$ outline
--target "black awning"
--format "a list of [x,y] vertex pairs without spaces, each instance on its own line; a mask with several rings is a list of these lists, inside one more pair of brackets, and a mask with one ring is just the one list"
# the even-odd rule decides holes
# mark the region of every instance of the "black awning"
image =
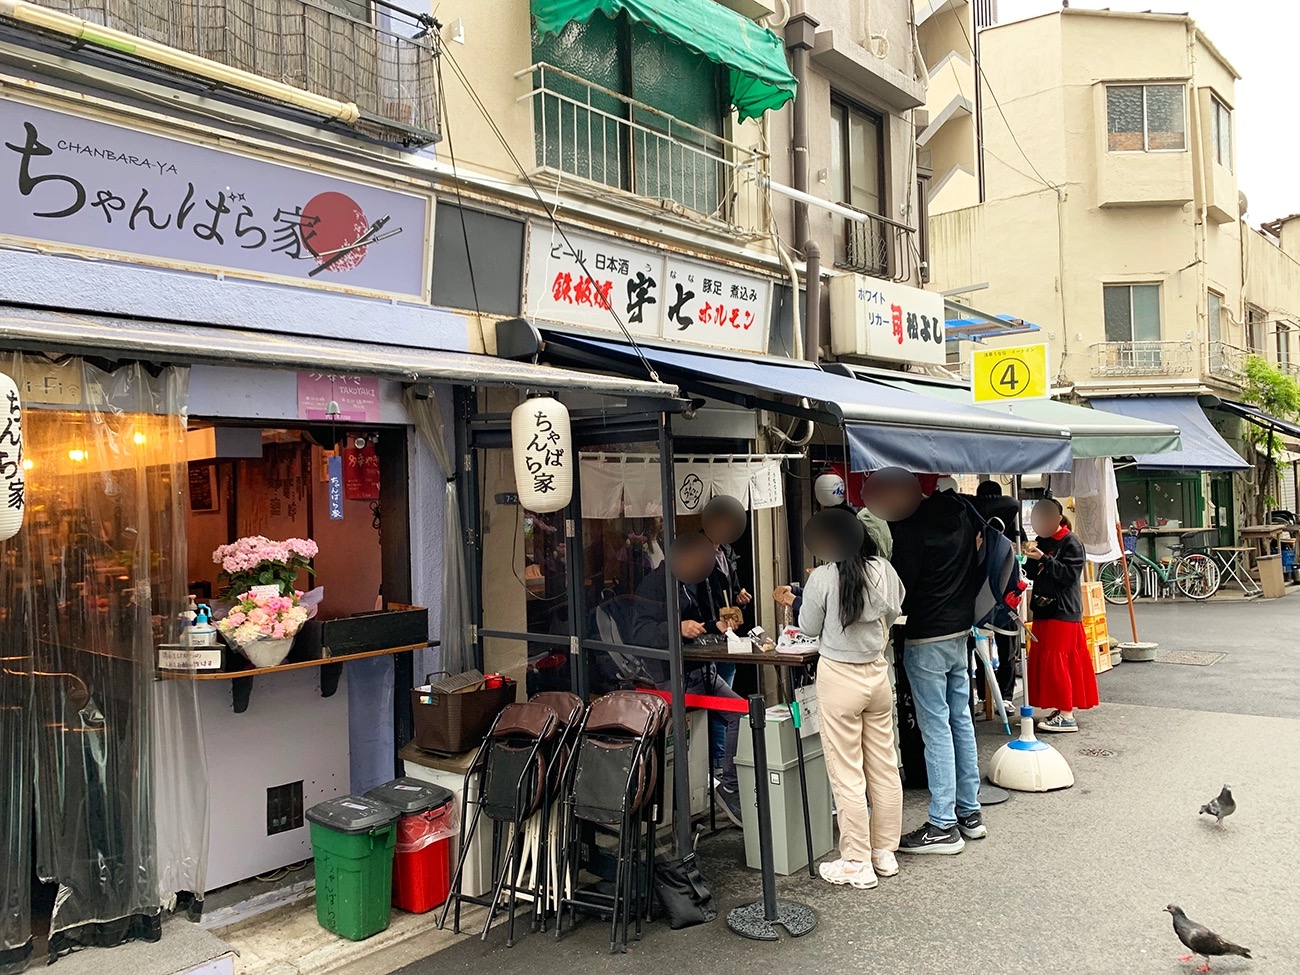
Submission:
[[1276,417],[1251,404],[1227,399],[1219,401],[1215,408],[1242,418],[1259,426],[1300,440],[1300,423]]

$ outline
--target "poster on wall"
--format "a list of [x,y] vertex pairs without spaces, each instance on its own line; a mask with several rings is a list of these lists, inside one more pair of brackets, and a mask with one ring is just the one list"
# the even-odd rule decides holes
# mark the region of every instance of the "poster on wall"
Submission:
[[349,442],[343,452],[343,487],[344,497],[351,501],[376,501],[380,499],[380,465],[374,442],[366,439],[363,446],[359,448],[353,442]]
[[393,189],[163,135],[137,123],[104,121],[0,98],[0,239],[75,253],[88,253],[189,271],[200,269],[315,288],[338,289],[429,300],[432,196]]

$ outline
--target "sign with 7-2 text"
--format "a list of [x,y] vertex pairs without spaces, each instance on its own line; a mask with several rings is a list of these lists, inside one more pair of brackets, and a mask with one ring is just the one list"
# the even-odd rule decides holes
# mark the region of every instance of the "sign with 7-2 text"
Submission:
[[984,404],[1050,398],[1048,345],[1043,344],[1008,348],[978,349],[972,355],[972,389],[974,402]]

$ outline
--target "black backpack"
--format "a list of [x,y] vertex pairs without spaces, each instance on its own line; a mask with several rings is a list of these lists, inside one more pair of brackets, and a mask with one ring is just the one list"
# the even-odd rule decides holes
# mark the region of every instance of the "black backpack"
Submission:
[[1020,633],[1023,625],[1019,613],[1020,604],[1027,586],[1023,578],[1013,545],[1004,533],[1006,528],[999,519],[987,520],[983,517],[970,499],[959,494],[983,540],[976,557],[978,581],[974,627],[1008,635]]

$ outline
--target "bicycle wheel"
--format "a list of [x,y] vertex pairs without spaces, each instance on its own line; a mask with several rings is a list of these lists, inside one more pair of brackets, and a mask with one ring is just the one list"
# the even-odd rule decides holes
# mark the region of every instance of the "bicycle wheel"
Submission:
[[1203,600],[1214,595],[1220,587],[1221,575],[1218,563],[1201,553],[1181,557],[1173,566],[1174,582],[1179,592],[1192,599]]
[[1102,583],[1104,597],[1107,602],[1117,605],[1127,604],[1130,590],[1133,599],[1137,599],[1141,594],[1141,578],[1136,566],[1127,562],[1128,586],[1126,590],[1124,578],[1125,561],[1116,560],[1101,565],[1098,571],[1098,580]]

